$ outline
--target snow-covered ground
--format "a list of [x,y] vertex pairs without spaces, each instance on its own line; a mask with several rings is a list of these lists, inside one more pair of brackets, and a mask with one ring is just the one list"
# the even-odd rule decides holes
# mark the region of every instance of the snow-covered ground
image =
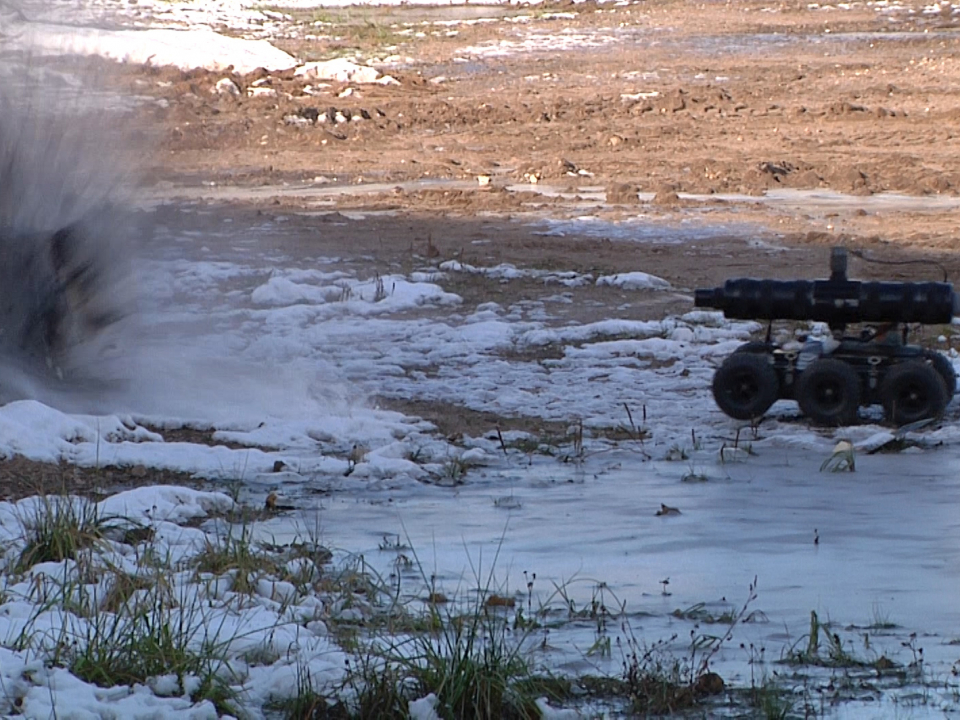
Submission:
[[[261,706],[296,693],[298,672],[308,671],[323,682],[336,681],[343,673],[344,654],[328,636],[320,617],[322,604],[315,596],[297,593],[291,583],[261,581],[249,603],[236,591],[229,575],[220,577],[197,571],[196,559],[212,541],[205,531],[179,524],[233,508],[234,502],[225,495],[171,487],[143,488],[116,495],[76,513],[93,512],[101,518],[130,518],[130,527],[151,529],[149,539],[128,540],[123,527],[99,540],[96,552],[57,562],[39,562],[23,569],[15,565],[25,534],[63,498],[30,498],[15,504],[0,503],[0,536],[6,549],[0,624],[0,682],[3,688],[0,711],[5,716],[92,718],[106,717],[215,718],[218,713],[212,702],[190,700],[206,679],[199,671],[179,676],[175,656],[167,655],[168,666],[142,685],[105,688],[83,681],[49,660],[56,654],[66,657],[74,649],[102,645],[100,650],[122,652],[124,640],[139,633],[159,639],[161,626],[172,628],[175,646],[199,653],[205,648],[215,647],[214,656],[227,660],[239,706],[249,706],[256,717]],[[120,594],[124,577],[131,586],[127,595]],[[119,607],[140,608],[125,615]],[[168,610],[159,611],[161,597]],[[257,662],[254,656],[274,659]]]

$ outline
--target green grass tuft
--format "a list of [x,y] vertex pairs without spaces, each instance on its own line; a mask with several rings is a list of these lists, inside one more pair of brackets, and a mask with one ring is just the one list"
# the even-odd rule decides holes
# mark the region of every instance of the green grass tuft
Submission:
[[21,519],[26,532],[25,543],[13,567],[14,572],[23,573],[36,564],[46,562],[59,562],[69,559],[76,559],[81,552],[92,548],[102,542],[109,531],[131,525],[130,521],[102,514],[97,504],[87,500],[65,496],[42,496],[32,514]]

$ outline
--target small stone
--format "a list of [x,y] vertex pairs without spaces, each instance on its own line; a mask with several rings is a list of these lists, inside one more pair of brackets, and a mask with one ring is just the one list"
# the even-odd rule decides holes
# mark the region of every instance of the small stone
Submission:
[[654,514],[657,516],[673,516],[680,515],[681,511],[677,508],[668,506],[662,503],[660,509]]
[[241,94],[240,89],[234,81],[228,78],[223,78],[215,84],[214,92],[219,95],[230,95],[238,98]]
[[351,463],[358,463],[363,462],[368,451],[368,450],[365,446],[358,444],[354,444],[349,454],[348,459]]
[[696,685],[696,691],[698,695],[716,695],[722,693],[725,688],[725,684],[721,676],[714,672],[707,672],[697,678]]
[[280,498],[276,492],[271,492],[267,497],[265,501],[265,510],[269,512],[291,511],[295,509],[294,506],[287,504],[282,504],[279,502]]

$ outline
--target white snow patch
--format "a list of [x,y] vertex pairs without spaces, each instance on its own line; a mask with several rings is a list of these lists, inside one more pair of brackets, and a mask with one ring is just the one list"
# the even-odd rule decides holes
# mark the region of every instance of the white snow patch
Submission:
[[531,32],[518,40],[504,39],[469,46],[453,51],[457,54],[477,57],[504,57],[516,54],[538,52],[560,52],[581,50],[585,48],[599,48],[619,41],[618,33],[608,28],[599,28],[588,32],[566,29],[553,33],[542,31]]
[[599,286],[609,286],[620,287],[627,290],[642,290],[649,289],[658,290],[671,289],[670,283],[663,279],[640,271],[624,273],[598,277],[596,283]]
[[295,67],[299,63],[294,57],[263,40],[253,40],[224,36],[207,28],[124,30],[103,30],[53,25],[31,25],[16,37],[15,42],[21,49],[55,55],[99,56],[117,61],[158,66],[174,66],[183,70],[202,68],[214,71],[227,69],[232,66],[235,72],[245,74],[262,67],[270,71],[280,71]]
[[212,513],[224,513],[234,508],[236,503],[228,496],[221,493],[201,491],[179,486],[152,486],[132,489],[112,495],[98,504],[105,515],[123,517],[142,521],[147,520],[160,520],[178,524],[200,517],[205,517]]
[[352,82],[360,84],[378,82],[381,78],[381,73],[374,68],[357,64],[345,58],[337,58],[332,60],[307,62],[296,69],[295,75],[321,80],[333,80],[341,82]]
[[574,287],[589,284],[592,280],[592,276],[588,274],[582,274],[571,271],[554,271],[538,269],[520,269],[509,263],[503,263],[495,266],[487,267],[474,266],[454,260],[442,262],[439,266],[440,270],[470,274],[482,275],[493,279],[508,280],[531,278],[539,280],[546,284],[558,284],[570,287]]
[[305,303],[315,305],[324,305],[323,315],[346,314],[368,315],[395,312],[430,305],[451,305],[460,303],[459,296],[446,292],[438,285],[428,282],[411,282],[402,276],[383,276],[363,281],[352,279],[338,280],[336,285],[314,285],[307,282],[295,282],[285,277],[275,275],[252,291],[251,298],[255,304],[277,307],[287,307]]
[[539,698],[536,702],[537,707],[540,712],[540,716],[541,720],[579,720],[583,717],[578,711],[569,709],[563,710],[550,706],[546,698]]
[[439,701],[435,694],[432,693],[420,699],[409,702],[408,708],[411,720],[441,720],[436,710]]

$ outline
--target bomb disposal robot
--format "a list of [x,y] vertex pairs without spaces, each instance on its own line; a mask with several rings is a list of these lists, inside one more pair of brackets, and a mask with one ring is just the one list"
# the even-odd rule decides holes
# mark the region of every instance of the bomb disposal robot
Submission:
[[[729,319],[816,321],[828,323],[832,338],[781,345],[772,341],[770,325],[764,342],[747,342],[725,360],[714,376],[712,392],[720,409],[735,420],[753,420],[762,416],[777,399],[796,399],[802,412],[816,424],[834,426],[856,423],[859,406],[882,404],[887,420],[898,426],[940,417],[956,389],[956,376],[951,361],[936,351],[907,343],[907,324],[949,324],[960,311],[960,303],[950,283],[859,282],[847,279],[847,254],[843,248],[833,248],[829,280],[783,281],[764,279],[733,279],[718,288],[696,290],[695,306],[721,310]],[[846,334],[850,323],[863,325],[858,335]]]

